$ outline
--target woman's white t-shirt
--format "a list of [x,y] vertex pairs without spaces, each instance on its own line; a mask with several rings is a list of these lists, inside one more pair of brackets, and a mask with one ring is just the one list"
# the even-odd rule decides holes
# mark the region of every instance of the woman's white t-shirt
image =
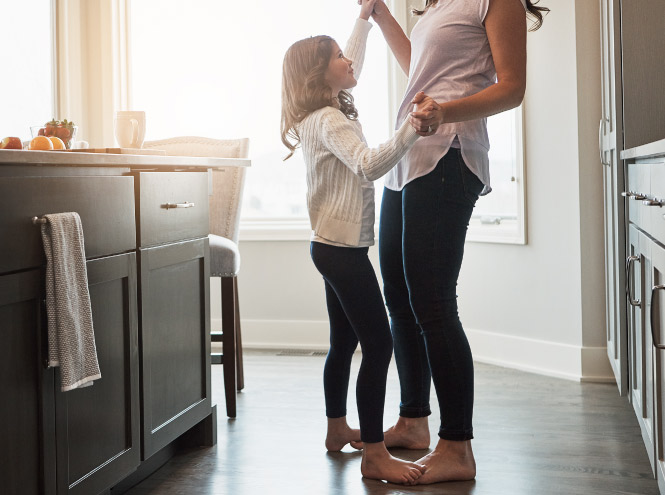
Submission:
[[[397,115],[396,128],[400,127],[413,109],[410,102],[418,91],[422,91],[439,103],[455,100],[475,94],[496,83],[496,72],[484,24],[490,0],[439,0],[436,4],[428,8],[414,27],[411,34],[411,54],[408,86]],[[491,192],[488,153],[490,146],[487,131],[487,118],[468,121],[442,124],[435,134],[418,140],[397,165],[385,176],[384,185],[390,190],[400,190],[411,181],[432,171],[454,142],[460,149],[466,165],[485,184],[481,195]],[[525,0],[520,0],[525,8]]]

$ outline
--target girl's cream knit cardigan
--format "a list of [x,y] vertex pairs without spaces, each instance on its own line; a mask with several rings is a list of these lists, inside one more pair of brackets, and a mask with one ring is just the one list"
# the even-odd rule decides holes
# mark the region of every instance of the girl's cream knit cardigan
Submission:
[[[348,119],[339,109],[329,106],[314,111],[299,124],[298,131],[307,170],[307,201],[311,227],[315,235],[349,246],[358,246],[362,221],[363,196],[362,191],[362,182],[375,180],[387,173],[416,141],[419,137],[406,119],[393,138],[375,148],[368,148],[359,122]],[[367,36],[372,24],[362,19],[358,19],[344,53],[346,57],[352,60],[355,76],[359,77],[362,67]]]

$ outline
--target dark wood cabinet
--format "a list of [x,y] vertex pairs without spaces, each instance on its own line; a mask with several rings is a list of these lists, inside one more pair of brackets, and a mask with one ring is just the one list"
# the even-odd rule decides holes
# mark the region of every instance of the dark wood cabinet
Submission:
[[209,415],[211,407],[210,358],[208,239],[204,238],[140,250],[141,292],[141,365],[143,408],[143,459],[147,458]]
[[137,213],[140,277],[139,281],[141,306],[140,319],[142,394],[142,431],[143,459],[147,459],[180,435],[211,414],[210,359],[209,268],[208,225],[208,174],[180,172],[174,173],[138,172],[135,176],[137,187]]
[[31,270],[25,272],[1,275],[0,282],[0,363],[4,384],[0,409],[0,475],[3,493],[18,493],[26,495],[55,494],[55,421],[53,412],[54,372],[45,368],[46,349],[43,341],[45,320],[43,308],[44,279],[41,270]]
[[[175,452],[176,440],[189,431],[188,440],[211,445],[215,442],[215,408],[211,405],[208,216],[208,174],[204,172],[135,171],[103,167],[105,161],[119,158],[94,157],[89,160],[101,162],[102,168],[48,167],[9,164],[0,170],[0,237],[0,369],[6,382],[0,403],[0,492],[25,495],[96,495],[113,489],[119,493],[148,473]],[[97,353],[102,377],[91,386],[61,393],[59,369],[45,366],[47,351],[43,248],[39,226],[32,223],[32,216],[76,210],[82,218],[87,262],[87,270]],[[29,155],[7,152],[0,156],[21,159]],[[65,155],[53,153],[54,160]]]
[[136,253],[130,253],[87,261],[88,278],[97,353],[102,377],[91,386],[64,392],[59,389],[59,375],[55,395],[58,493],[85,494],[99,493],[122,480],[136,469],[140,462],[140,432],[139,364]]

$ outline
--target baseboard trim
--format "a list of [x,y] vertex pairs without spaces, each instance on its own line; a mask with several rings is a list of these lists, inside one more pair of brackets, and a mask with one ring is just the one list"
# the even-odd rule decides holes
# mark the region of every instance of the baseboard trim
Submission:
[[[473,329],[466,329],[475,361],[573,381],[614,383],[615,379],[608,359],[606,347],[585,347],[540,340]],[[297,349],[326,350],[329,345],[329,325],[327,321],[315,320],[272,320],[242,319],[242,332],[243,346],[249,349]],[[212,329],[221,328],[221,320],[212,319]]]

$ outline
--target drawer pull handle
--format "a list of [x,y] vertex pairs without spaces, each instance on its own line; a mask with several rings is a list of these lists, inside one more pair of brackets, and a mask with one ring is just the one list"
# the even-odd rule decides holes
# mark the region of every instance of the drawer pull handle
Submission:
[[639,257],[630,255],[626,261],[626,294],[629,302],[632,306],[637,307],[641,307],[641,300],[635,300],[633,297],[631,287],[632,289],[632,272],[631,268],[634,261],[639,261]]
[[195,206],[195,203],[187,202],[183,202],[185,203],[166,203],[161,205],[161,208],[165,209],[184,208],[190,208]]
[[32,217],[32,223],[36,225],[41,224],[46,224],[47,222],[46,218],[42,217],[41,218],[36,216],[34,217]]
[[622,197],[635,200],[644,200],[648,197],[647,196],[639,193],[631,192],[633,191],[630,191],[626,192],[622,192],[621,195]]
[[647,199],[643,201],[643,205],[648,206],[656,206],[661,207],[663,206],[663,202],[661,200],[655,199]]
[[654,330],[654,309],[655,305],[654,302],[654,298],[656,291],[665,289],[665,285],[657,285],[652,288],[651,306],[650,319],[650,323],[652,338],[652,342],[655,348],[660,349],[665,349],[665,345],[658,343],[656,337],[656,333]]

